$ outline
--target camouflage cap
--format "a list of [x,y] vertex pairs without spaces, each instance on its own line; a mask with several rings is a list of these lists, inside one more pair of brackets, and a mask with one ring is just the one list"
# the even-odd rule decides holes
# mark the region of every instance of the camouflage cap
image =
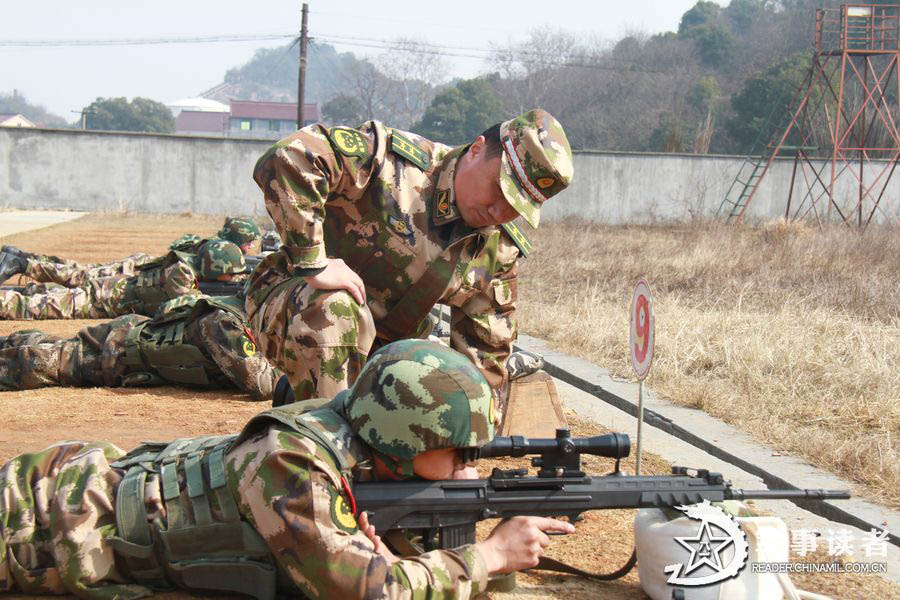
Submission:
[[226,217],[223,227],[218,233],[218,237],[229,241],[241,246],[255,241],[261,237],[261,234],[258,226],[251,218],[235,217]]
[[371,447],[382,454],[406,461],[430,449],[479,447],[493,440],[494,433],[492,392],[485,378],[468,358],[442,344],[425,340],[411,339],[387,344],[369,358],[345,400],[344,413],[354,430]]
[[506,199],[533,228],[538,228],[541,204],[568,186],[573,176],[573,158],[569,143],[562,127],[556,119],[542,109],[534,109],[500,125],[500,137],[503,150],[500,174],[500,185]]
[[204,244],[200,249],[198,255],[201,277],[208,279],[214,279],[223,274],[231,274],[242,273],[247,270],[243,254],[238,246],[232,242],[221,239],[212,239]]

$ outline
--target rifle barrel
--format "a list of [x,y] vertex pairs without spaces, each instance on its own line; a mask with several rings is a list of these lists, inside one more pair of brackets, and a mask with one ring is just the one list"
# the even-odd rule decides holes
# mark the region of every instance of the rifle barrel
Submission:
[[754,490],[732,489],[731,492],[732,499],[738,500],[757,499],[819,500],[836,499],[849,499],[851,495],[849,490],[804,489],[786,490]]

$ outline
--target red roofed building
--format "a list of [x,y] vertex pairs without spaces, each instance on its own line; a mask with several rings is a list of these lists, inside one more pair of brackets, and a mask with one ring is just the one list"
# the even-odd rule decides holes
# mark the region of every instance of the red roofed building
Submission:
[[[296,103],[265,102],[238,100],[230,100],[231,109],[227,134],[234,137],[256,137],[277,139],[288,135],[296,130],[297,108]],[[317,104],[307,102],[304,106],[304,126],[320,121]]]
[[216,112],[193,110],[182,110],[176,118],[176,130],[179,134],[196,135],[225,135],[229,124],[229,112]]

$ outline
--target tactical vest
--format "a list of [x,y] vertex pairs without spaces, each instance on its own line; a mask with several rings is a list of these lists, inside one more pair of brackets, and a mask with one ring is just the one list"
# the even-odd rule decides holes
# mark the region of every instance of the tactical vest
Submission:
[[126,335],[124,364],[129,368],[122,382],[125,386],[155,383],[163,381],[196,386],[208,386],[215,377],[221,374],[219,367],[196,346],[184,342],[184,331],[187,324],[207,313],[217,309],[227,311],[244,322],[245,318],[240,301],[232,297],[200,297],[187,295],[179,297],[162,304],[155,317],[136,326]]
[[169,296],[163,288],[163,277],[165,269],[177,259],[193,267],[197,261],[195,255],[177,251],[171,251],[165,255],[137,267],[138,272],[128,280],[120,306],[128,311],[139,314],[153,314],[159,305],[169,300]]
[[[226,480],[225,455],[230,449],[256,432],[278,422],[325,448],[348,482],[354,461],[349,449],[355,435],[348,423],[323,399],[269,410],[254,417],[238,435],[178,439],[170,443],[145,443],[110,465],[127,471],[117,490],[116,513],[117,535],[109,539],[128,576],[137,583],[159,590],[177,587],[195,591],[241,593],[263,600],[274,599],[278,588],[297,594],[299,590],[285,577],[279,575],[275,559],[262,537],[240,514],[235,497]],[[167,524],[157,520],[148,523],[144,499],[144,487],[150,473],[157,474],[167,512]],[[183,502],[185,492],[191,506]]]

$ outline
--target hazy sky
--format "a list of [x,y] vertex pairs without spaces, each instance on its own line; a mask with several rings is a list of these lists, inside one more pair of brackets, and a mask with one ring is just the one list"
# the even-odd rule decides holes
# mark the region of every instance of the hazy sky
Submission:
[[[19,0],[3,3],[0,13],[0,92],[9,93],[16,88],[30,100],[71,121],[78,117],[70,111],[78,111],[98,97],[143,96],[163,102],[194,96],[222,81],[227,69],[247,63],[257,48],[283,46],[288,40],[93,46],[10,46],[8,42],[273,34],[297,35],[300,25],[301,1],[263,0],[240,2],[201,0],[80,0]],[[378,50],[354,44],[370,44],[403,36],[418,38],[446,47],[451,53],[482,55],[490,43],[501,44],[522,39],[531,30],[547,27],[613,41],[634,30],[652,33],[677,29],[680,17],[696,0],[633,0],[533,1],[456,0],[449,2],[346,0],[309,0],[309,35],[325,37],[340,50],[365,55],[378,54]],[[453,75],[471,77],[485,70],[484,62],[477,58],[449,56]],[[355,38],[357,42],[333,43],[335,37]]]

